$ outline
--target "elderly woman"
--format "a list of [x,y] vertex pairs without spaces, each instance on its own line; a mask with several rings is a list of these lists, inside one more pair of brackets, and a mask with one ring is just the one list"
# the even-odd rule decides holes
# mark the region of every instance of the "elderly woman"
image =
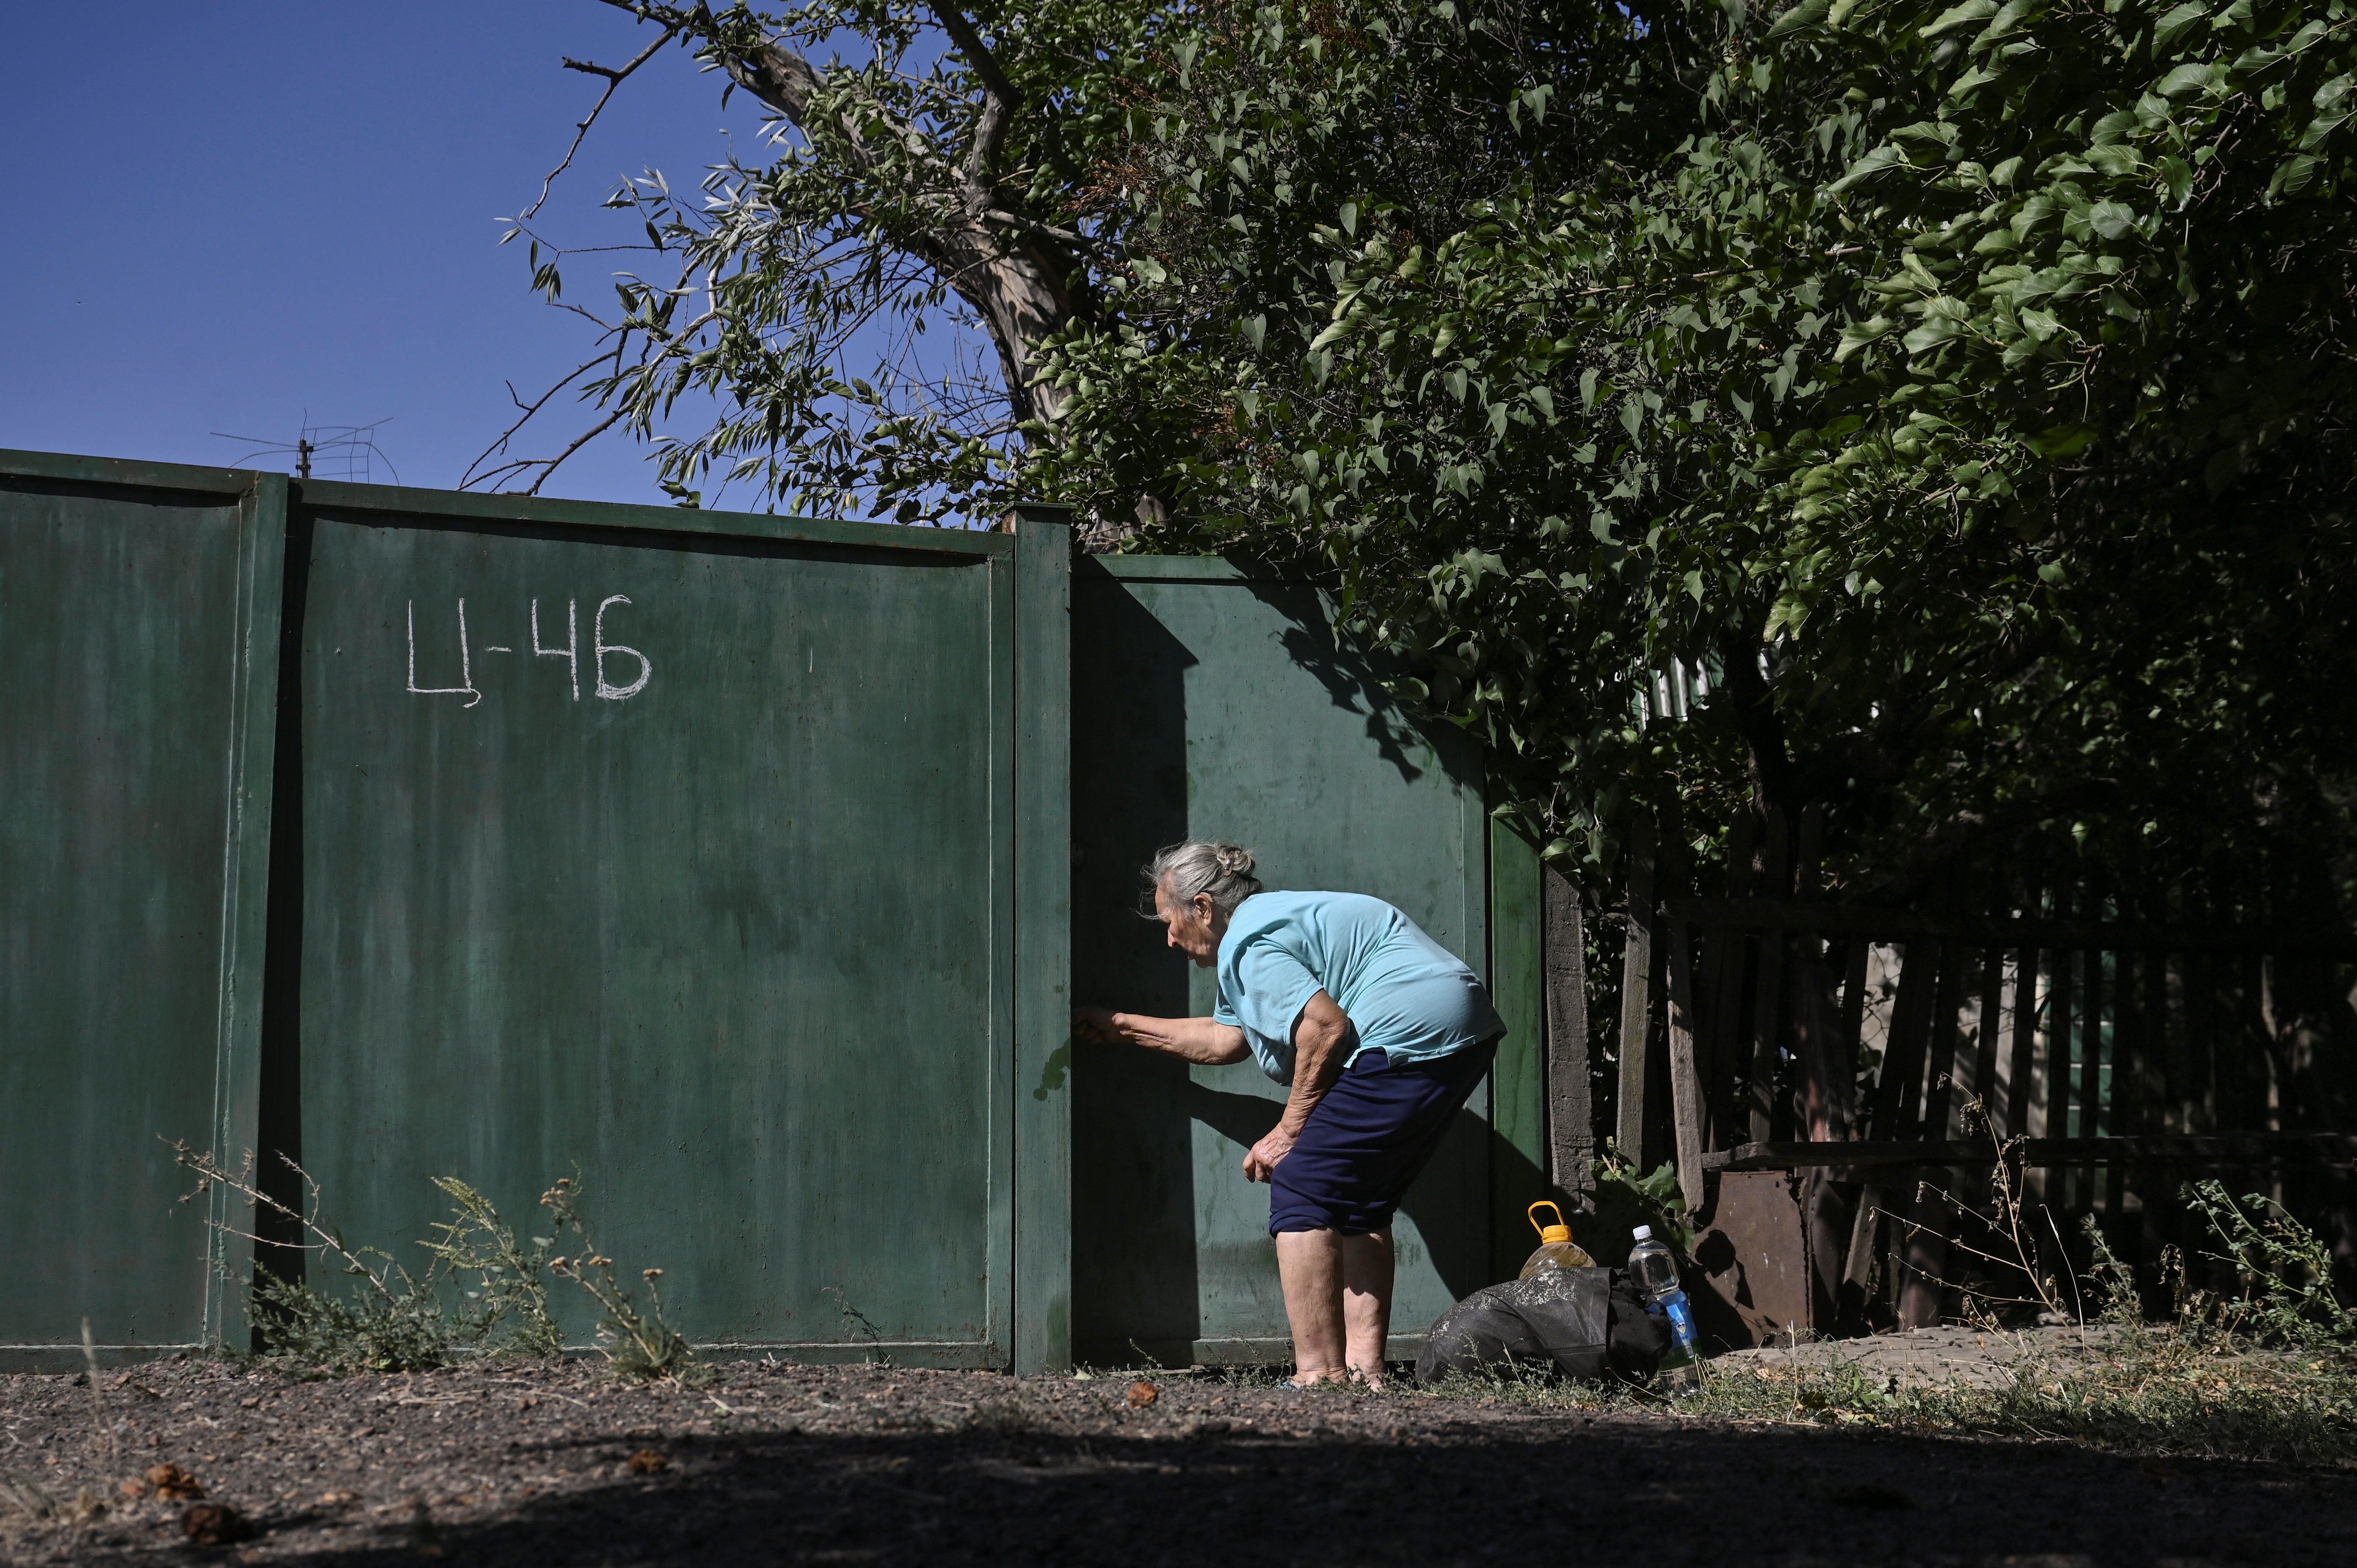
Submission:
[[1249,1056],[1291,1092],[1279,1122],[1245,1155],[1243,1174],[1272,1187],[1270,1220],[1301,1384],[1355,1377],[1381,1385],[1394,1271],[1391,1226],[1397,1205],[1490,1066],[1503,1026],[1476,976],[1390,904],[1351,892],[1264,892],[1251,853],[1232,843],[1190,840],[1162,850],[1145,871],[1169,944],[1217,975],[1217,1004],[1211,1018],[1164,1019],[1083,1007],[1074,1019],[1084,1037],[1133,1043],[1210,1066],[1240,1062]]

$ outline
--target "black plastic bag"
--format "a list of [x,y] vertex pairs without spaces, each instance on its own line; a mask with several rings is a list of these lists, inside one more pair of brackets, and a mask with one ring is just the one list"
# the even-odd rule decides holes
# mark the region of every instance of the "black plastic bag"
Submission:
[[1529,1277],[1488,1287],[1460,1301],[1432,1326],[1417,1367],[1418,1380],[1430,1385],[1455,1372],[1513,1376],[1549,1368],[1581,1380],[1601,1380],[1616,1376],[1638,1381],[1652,1377],[1669,1342],[1667,1318],[1648,1312],[1643,1298],[1625,1271],[1594,1268],[1544,1270]]

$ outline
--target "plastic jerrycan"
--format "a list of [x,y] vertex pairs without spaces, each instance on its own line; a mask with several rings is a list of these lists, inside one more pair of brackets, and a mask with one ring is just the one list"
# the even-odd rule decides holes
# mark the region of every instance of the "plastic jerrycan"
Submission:
[[[1594,1260],[1574,1242],[1572,1230],[1565,1221],[1558,1207],[1548,1199],[1531,1204],[1527,1216],[1539,1234],[1541,1244],[1530,1256],[1517,1277],[1527,1278],[1547,1269],[1569,1269],[1594,1267]],[[1554,1215],[1553,1224],[1543,1224],[1537,1217],[1540,1208],[1549,1209]]]

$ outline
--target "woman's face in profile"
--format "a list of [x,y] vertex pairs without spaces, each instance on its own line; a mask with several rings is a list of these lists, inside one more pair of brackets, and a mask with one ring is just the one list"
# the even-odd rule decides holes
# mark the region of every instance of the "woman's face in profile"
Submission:
[[1217,918],[1210,895],[1204,893],[1187,902],[1173,901],[1167,886],[1158,885],[1155,891],[1155,910],[1166,926],[1168,945],[1187,954],[1199,967],[1211,968],[1216,961],[1219,945],[1226,921]]

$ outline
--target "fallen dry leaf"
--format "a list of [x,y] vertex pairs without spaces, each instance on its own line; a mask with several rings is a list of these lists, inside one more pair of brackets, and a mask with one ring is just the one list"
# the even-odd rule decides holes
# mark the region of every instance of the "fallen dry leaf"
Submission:
[[668,1461],[665,1455],[651,1447],[643,1447],[631,1455],[627,1462],[630,1471],[641,1475],[651,1475],[667,1468]]
[[124,1480],[118,1487],[119,1494],[126,1499],[135,1499],[145,1496],[150,1489],[149,1484],[143,1478],[134,1477]]
[[339,1488],[328,1491],[320,1495],[318,1501],[320,1505],[329,1507],[344,1507],[358,1500],[358,1494],[352,1491]]
[[210,1502],[193,1504],[182,1513],[181,1529],[192,1543],[199,1545],[221,1545],[249,1539],[253,1533],[252,1525],[234,1509],[226,1504]]
[[1132,1383],[1127,1391],[1127,1402],[1133,1408],[1143,1408],[1152,1405],[1159,1397],[1159,1386],[1149,1380],[1141,1379]]
[[167,1462],[153,1466],[146,1472],[145,1480],[158,1497],[169,1500],[187,1500],[203,1498],[206,1489],[198,1478],[177,1464]]

